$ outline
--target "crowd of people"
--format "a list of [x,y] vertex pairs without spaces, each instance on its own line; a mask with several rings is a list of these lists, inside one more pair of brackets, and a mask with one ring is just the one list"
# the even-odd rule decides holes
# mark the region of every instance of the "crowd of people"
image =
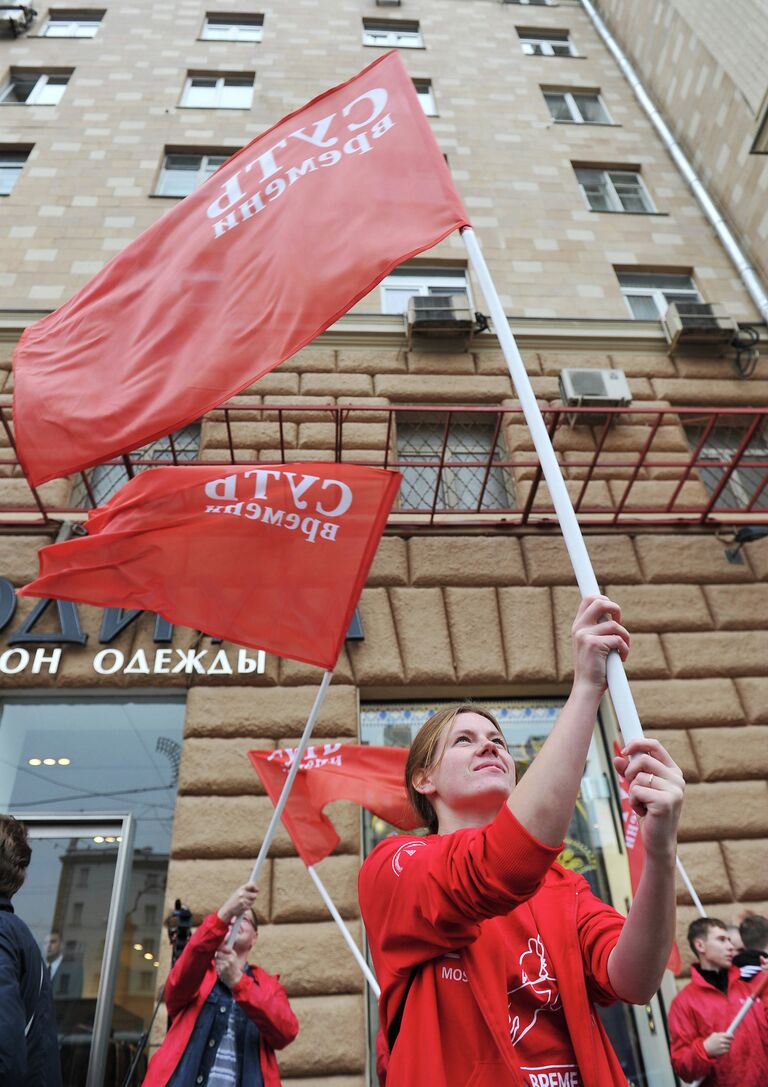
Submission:
[[[409,749],[405,783],[412,803],[422,817],[428,835],[394,835],[379,844],[362,865],[359,884],[361,909],[381,990],[377,1066],[381,1087],[500,1087],[506,1083],[534,1087],[626,1087],[627,1081],[595,1009],[618,1001],[646,1004],[660,984],[674,938],[676,834],[684,792],[683,774],[663,746],[653,739],[632,740],[613,761],[627,784],[630,804],[640,817],[645,859],[643,874],[626,918],[595,896],[584,878],[555,863],[575,805],[612,650],[626,659],[630,643],[617,605],[603,596],[583,600],[573,625],[574,680],[569,698],[543,747],[519,782],[501,727],[490,712],[473,704],[453,705],[431,716]],[[173,966],[163,990],[170,1021],[164,1041],[149,1063],[143,1087],[280,1087],[276,1052],[294,1041],[300,1027],[280,981],[248,960],[258,937],[255,885],[238,888],[200,924]],[[765,1003],[756,999],[735,1033],[728,1027],[768,971],[768,918],[747,914],[736,932],[717,918],[699,918],[690,926],[691,978],[668,1010],[672,1063],[681,1078],[713,1087],[765,1087],[768,1082],[768,1022]],[[10,901],[23,882],[31,854],[24,826],[10,816],[0,816],[0,1087],[57,1087],[61,1084],[54,1007],[56,980],[64,966],[60,934],[51,933],[44,956]]]

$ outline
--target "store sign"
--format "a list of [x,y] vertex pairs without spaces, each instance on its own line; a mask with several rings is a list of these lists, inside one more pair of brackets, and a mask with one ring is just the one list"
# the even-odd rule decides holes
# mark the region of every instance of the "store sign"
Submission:
[[[226,675],[264,674],[267,656],[263,650],[220,649],[221,639],[211,639],[211,648],[182,649],[173,647],[174,625],[156,615],[153,641],[158,648],[151,650],[141,648],[128,653],[112,648],[102,648],[94,654],[92,665],[94,673],[100,675],[130,674],[159,675],[181,674]],[[77,604],[67,601],[41,599],[33,610],[6,638],[7,647],[0,654],[0,675],[30,674],[35,675],[54,675],[58,673],[66,646],[85,646],[89,636],[82,630]],[[105,647],[141,615],[142,611],[117,608],[102,609],[99,643]],[[0,578],[0,631],[5,631],[15,616],[17,602],[14,586],[6,578]],[[37,629],[40,620],[51,606],[58,611],[58,630],[44,632]]]

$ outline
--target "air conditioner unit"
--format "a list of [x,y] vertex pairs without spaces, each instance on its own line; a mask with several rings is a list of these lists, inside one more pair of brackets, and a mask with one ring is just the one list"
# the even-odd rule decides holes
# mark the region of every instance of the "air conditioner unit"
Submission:
[[564,403],[569,406],[590,407],[619,407],[631,404],[632,398],[628,383],[624,372],[620,370],[608,370],[568,368],[561,371],[559,380],[561,397]]
[[401,7],[401,0],[376,0],[376,6],[383,7]]
[[472,337],[475,327],[475,319],[468,297],[465,293],[450,294],[418,295],[410,297],[405,315],[406,329],[410,348],[414,336],[437,338]]
[[16,4],[0,4],[0,28],[5,34],[15,38],[29,29],[37,15],[36,11],[28,5]]
[[727,314],[725,307],[717,303],[689,302],[671,303],[662,319],[662,324],[669,347],[669,354],[689,345],[695,345],[697,350],[706,345],[722,348],[730,344],[739,331],[737,322]]

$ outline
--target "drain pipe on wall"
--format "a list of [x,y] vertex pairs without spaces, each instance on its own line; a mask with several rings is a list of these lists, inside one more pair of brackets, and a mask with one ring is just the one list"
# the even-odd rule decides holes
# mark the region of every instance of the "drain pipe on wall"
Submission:
[[591,0],[580,0],[581,4],[616,61],[665,146],[685,178],[735,266],[750,296],[761,314],[764,321],[768,324],[768,296],[759,277],[755,272],[737,240],[699,178],[693,167],[660,114],[619,44],[607,27]]

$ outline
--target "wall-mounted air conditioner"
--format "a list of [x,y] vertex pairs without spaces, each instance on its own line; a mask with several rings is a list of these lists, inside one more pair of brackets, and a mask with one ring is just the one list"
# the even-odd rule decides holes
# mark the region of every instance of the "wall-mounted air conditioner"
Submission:
[[0,4],[0,32],[6,36],[17,37],[29,29],[38,13],[29,5],[17,4]]
[[568,368],[561,371],[559,381],[561,397],[564,403],[569,406],[590,407],[617,407],[631,405],[632,397],[626,377],[622,370],[604,370],[596,369]]
[[376,6],[383,7],[401,7],[401,0],[376,0]]
[[409,349],[415,337],[450,339],[464,337],[469,341],[472,337],[475,329],[475,317],[466,293],[449,294],[416,295],[409,298],[405,318]]
[[725,307],[717,303],[691,302],[686,301],[671,304],[662,318],[662,326],[669,345],[669,354],[689,345],[695,346],[697,350],[707,346],[726,348],[739,332],[738,323],[726,312]]

